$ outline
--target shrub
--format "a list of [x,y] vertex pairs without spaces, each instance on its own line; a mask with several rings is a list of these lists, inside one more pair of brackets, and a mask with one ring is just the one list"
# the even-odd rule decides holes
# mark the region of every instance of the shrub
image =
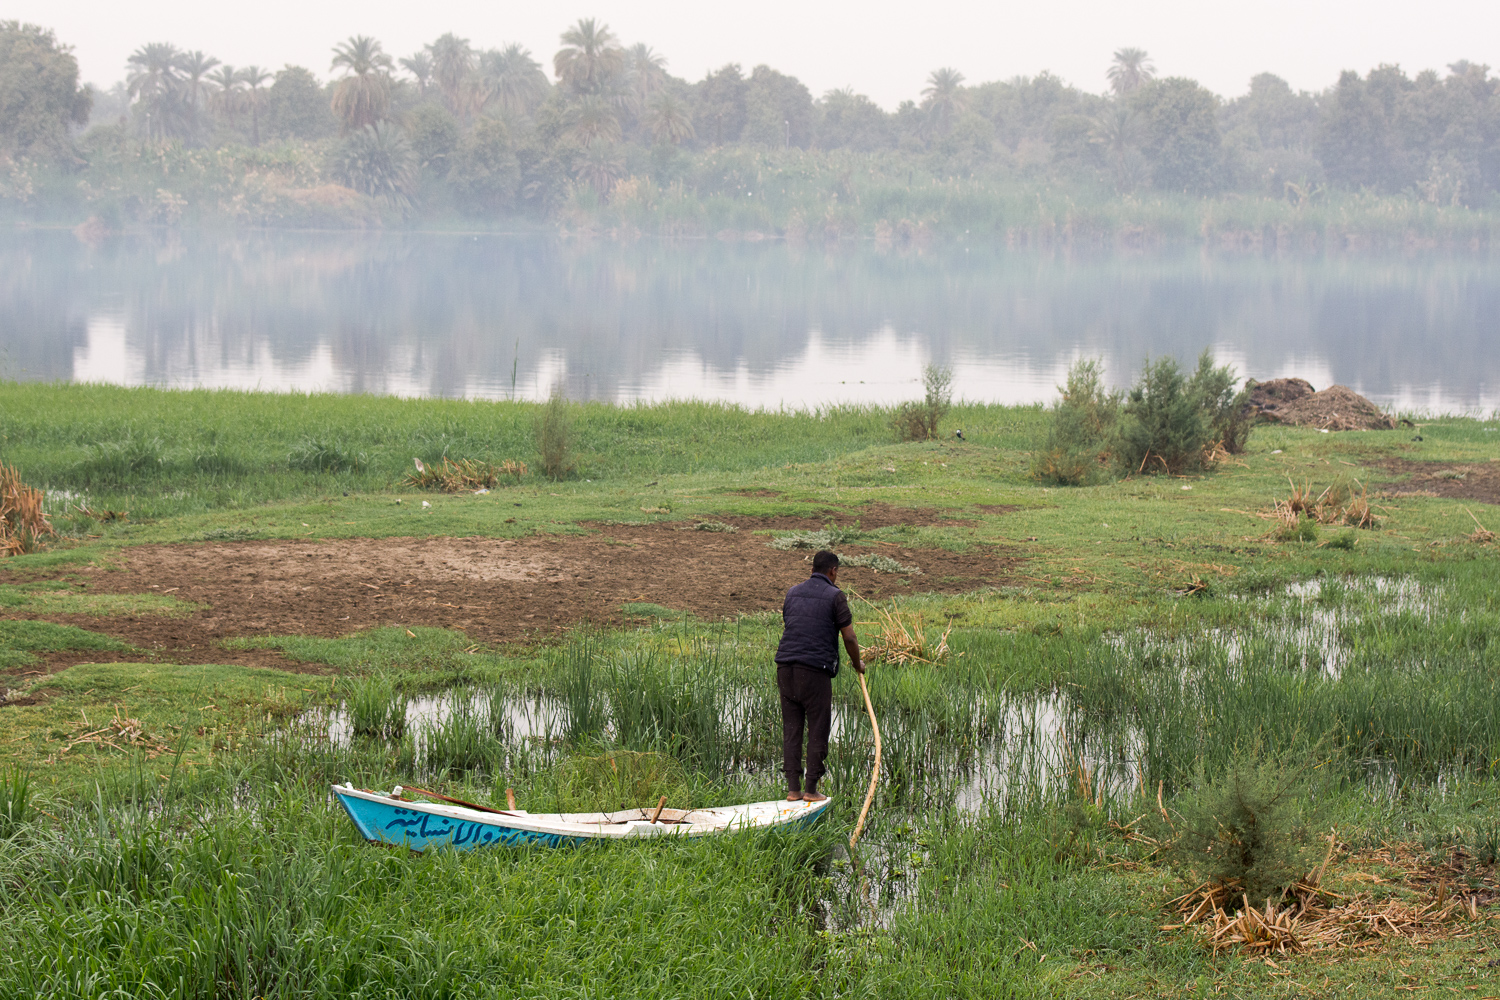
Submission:
[[922,402],[906,402],[899,405],[892,414],[890,424],[900,441],[919,441],[935,439],[938,435],[938,424],[951,407],[952,389],[952,372],[950,367],[941,367],[929,364],[925,367],[923,376],[924,398]]
[[1044,448],[1033,457],[1031,474],[1034,479],[1059,485],[1091,485],[1106,475],[1111,442],[1118,420],[1121,397],[1119,392],[1107,392],[1103,384],[1103,368],[1100,360],[1078,360],[1070,367],[1065,385],[1057,387],[1061,395],[1052,412],[1052,420]]
[[535,424],[535,435],[543,473],[553,480],[559,480],[572,474],[575,470],[571,452],[573,429],[567,400],[560,390],[555,390],[537,417]]
[[323,473],[335,473],[358,470],[366,464],[364,455],[345,450],[339,443],[317,438],[306,438],[288,454],[288,464],[290,468],[306,472]]
[[1278,897],[1311,871],[1320,853],[1301,802],[1307,797],[1310,766],[1305,760],[1295,761],[1287,755],[1266,756],[1257,745],[1246,752],[1237,753],[1224,774],[1216,780],[1206,780],[1200,769],[1192,789],[1178,799],[1180,819],[1176,836],[1166,843],[1163,856],[1186,867],[1195,879],[1245,894],[1253,906]]
[[1236,388],[1237,379],[1232,366],[1214,366],[1212,355],[1205,350],[1192,377],[1186,377],[1173,358],[1147,361],[1139,378],[1126,397],[1104,390],[1102,364],[1094,359],[1075,362],[1055,407],[1045,447],[1032,459],[1032,478],[1061,485],[1090,485],[1104,477],[1109,464],[1123,474],[1147,472],[1176,474],[1213,464],[1218,454],[1242,452],[1255,420],[1248,405],[1249,387]]
[[1236,391],[1237,377],[1231,365],[1215,367],[1210,351],[1205,351],[1200,356],[1197,370],[1189,381],[1188,390],[1195,397],[1210,431],[1210,445],[1217,444],[1230,454],[1238,454],[1243,452],[1256,419],[1249,406],[1251,388],[1248,382]]
[[1275,538],[1280,541],[1292,541],[1306,543],[1316,542],[1320,534],[1320,529],[1317,520],[1310,515],[1285,525],[1275,533]]
[[1332,549],[1353,550],[1356,546],[1356,532],[1349,527],[1324,543],[1324,547]]
[[1148,471],[1175,474],[1203,467],[1205,447],[1210,443],[1210,424],[1200,406],[1200,401],[1174,359],[1166,356],[1153,363],[1148,359],[1139,379],[1130,391],[1125,402],[1114,454],[1116,461],[1126,472],[1135,473]]

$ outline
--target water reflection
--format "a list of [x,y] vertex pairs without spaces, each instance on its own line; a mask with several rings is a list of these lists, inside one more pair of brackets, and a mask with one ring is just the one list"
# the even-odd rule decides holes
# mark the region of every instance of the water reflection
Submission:
[[12,378],[484,398],[540,398],[560,382],[573,397],[622,401],[696,397],[769,407],[892,401],[916,395],[918,370],[929,360],[954,364],[960,397],[1003,402],[1047,400],[1072,359],[1102,354],[1118,382],[1151,353],[1191,357],[1207,346],[1254,377],[1300,374],[1319,387],[1341,381],[1389,406],[1445,411],[1500,408],[1500,360],[1490,348],[1500,312],[1500,266],[1481,256],[1266,258],[1180,252],[1155,256],[1042,254],[959,246],[906,255],[859,245],[828,251],[769,243],[568,243],[545,237],[311,234],[138,236],[87,247],[65,232],[27,231],[0,236],[0,373]]

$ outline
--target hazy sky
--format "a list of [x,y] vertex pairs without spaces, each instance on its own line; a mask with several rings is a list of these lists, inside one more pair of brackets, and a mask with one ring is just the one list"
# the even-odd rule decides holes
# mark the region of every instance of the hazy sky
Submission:
[[548,67],[562,28],[582,16],[600,17],[627,43],[645,41],[667,57],[669,71],[692,80],[731,60],[747,70],[762,62],[800,78],[815,94],[850,85],[888,108],[917,95],[929,70],[951,64],[974,83],[1049,70],[1084,90],[1101,91],[1112,50],[1129,44],[1147,49],[1161,74],[1191,76],[1222,95],[1238,96],[1255,73],[1270,70],[1302,89],[1322,89],[1345,67],[1364,71],[1380,63],[1398,63],[1409,71],[1443,67],[1459,59],[1500,65],[1500,4],[1489,0],[1264,0],[1231,4],[1201,0],[1156,0],[1142,4],[1079,0],[1004,4],[944,0],[841,2],[774,0],[740,3],[664,0],[587,0],[581,3],[501,3],[464,0],[366,0],[359,4],[279,0],[218,4],[196,0],[152,0],[134,5],[113,0],[12,0],[0,7],[0,16],[43,24],[76,49],[84,79],[105,86],[123,77],[126,56],[143,42],[164,41],[206,52],[236,66],[253,63],[274,69],[293,62],[327,76],[331,45],[354,33],[374,35],[393,55],[406,55],[444,32],[454,31],[481,48],[518,40]]

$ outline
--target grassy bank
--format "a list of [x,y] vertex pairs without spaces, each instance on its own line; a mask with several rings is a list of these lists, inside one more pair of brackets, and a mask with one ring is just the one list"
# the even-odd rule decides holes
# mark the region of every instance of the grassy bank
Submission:
[[[0,786],[0,996],[662,996],[1389,996],[1398,987],[1491,991],[1499,820],[1493,762],[1500,757],[1495,543],[1475,529],[1500,520],[1481,488],[1496,457],[1492,420],[1442,419],[1412,430],[1336,434],[1262,427],[1245,454],[1196,477],[1133,477],[1093,488],[1047,489],[1026,478],[1046,420],[1039,408],[959,407],[947,418],[968,440],[898,444],[879,410],[763,414],[698,404],[571,409],[576,472],[556,482],[537,475],[536,405],[0,385],[0,458],[49,491],[62,536],[49,551],[0,563],[0,759],[30,776],[30,800],[18,814],[13,779]],[[200,622],[215,612],[190,594],[104,586],[139,543],[369,539],[450,535],[527,540],[660,527],[664,574],[699,535],[665,531],[736,518],[746,546],[787,536],[750,519],[815,514],[856,520],[848,544],[899,544],[927,553],[926,578],[941,579],[941,553],[1000,552],[1013,561],[997,583],[964,592],[918,591],[880,606],[921,617],[929,650],[946,629],[949,652],[935,664],[875,665],[868,678],[884,736],[882,780],[860,850],[844,847],[871,764],[872,740],[852,677],[835,681],[837,727],[829,759],[834,816],[813,834],[414,857],[364,846],[328,802],[327,783],[418,784],[540,811],[670,802],[704,805],[770,797],[779,790],[777,699],[765,667],[780,630],[774,613],[703,617],[622,594],[623,624],[504,644],[401,619],[345,635],[247,630],[204,658],[136,644],[140,621]],[[1159,848],[1244,761],[1278,761],[1299,791],[1278,836],[1300,828],[1320,860],[1333,832],[1325,892],[1395,907],[1474,896],[1477,909],[1421,932],[1265,961],[1237,948],[1214,952],[1169,903],[1198,879],[1192,859]],[[1268,515],[1291,481],[1365,489],[1380,522],[1279,539]],[[400,484],[413,459],[524,460],[533,472],[488,494],[420,492]],[[946,515],[880,527],[875,510],[932,509]],[[354,456],[338,471],[294,460],[313,453]],[[875,607],[855,601],[862,639],[879,632]],[[698,585],[731,588],[737,567],[725,564]],[[129,512],[104,522],[76,507]]]

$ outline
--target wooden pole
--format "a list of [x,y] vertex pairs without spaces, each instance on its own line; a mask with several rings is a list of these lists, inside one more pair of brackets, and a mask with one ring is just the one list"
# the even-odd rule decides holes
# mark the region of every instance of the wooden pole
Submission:
[[851,848],[857,843],[861,835],[875,792],[880,771],[881,757],[881,738],[865,678],[864,673],[859,671],[858,675],[865,706],[871,722],[875,745],[875,761],[871,779],[857,823],[849,841]]
[[658,804],[651,816],[649,822],[655,824],[659,819],[664,809],[668,797],[664,795],[660,797]]

